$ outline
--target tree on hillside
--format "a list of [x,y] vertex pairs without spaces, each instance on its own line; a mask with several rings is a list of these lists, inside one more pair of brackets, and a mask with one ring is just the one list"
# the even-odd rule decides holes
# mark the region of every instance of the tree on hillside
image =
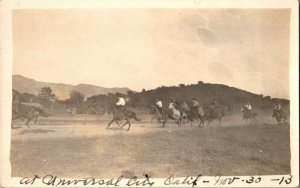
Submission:
[[70,97],[69,102],[70,106],[75,107],[80,107],[84,101],[84,95],[78,91],[74,90],[73,89],[70,93]]
[[269,100],[271,100],[271,97],[269,96],[265,96],[264,99]]
[[205,83],[202,81],[198,81],[197,85],[203,85]]
[[53,93],[51,88],[49,87],[44,87],[40,89],[38,93],[38,97],[41,99],[41,103],[43,103],[43,105],[48,106],[51,104],[51,101],[55,100],[55,94]]
[[131,96],[135,93],[133,91],[129,90],[128,92],[127,90],[127,95],[130,96]]

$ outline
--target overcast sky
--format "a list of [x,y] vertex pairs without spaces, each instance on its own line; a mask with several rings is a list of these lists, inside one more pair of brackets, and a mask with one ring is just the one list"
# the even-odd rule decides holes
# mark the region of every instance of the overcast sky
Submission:
[[219,83],[247,90],[251,92],[278,97],[289,98],[289,21],[290,11],[282,9],[262,9],[258,10],[250,9],[112,9],[96,9],[90,10],[71,9],[67,10],[13,10],[13,74],[20,74],[41,81],[74,84],[84,83],[107,87],[127,87],[140,92],[142,88],[151,89],[163,85],[168,86],[172,85],[197,83],[199,80],[210,83]]

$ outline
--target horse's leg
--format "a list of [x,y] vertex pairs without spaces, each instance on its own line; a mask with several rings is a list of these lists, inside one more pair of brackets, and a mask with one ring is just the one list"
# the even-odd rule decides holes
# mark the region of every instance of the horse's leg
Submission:
[[158,117],[157,119],[157,122],[160,123],[161,123],[161,121]]
[[255,116],[254,115],[253,119],[254,117],[255,127],[257,123],[257,120]]
[[131,123],[129,119],[128,121],[128,126],[129,124],[127,131],[129,131],[131,126]]
[[198,128],[201,127],[201,123],[202,125],[201,119],[198,126]]
[[30,122],[32,118],[28,118],[27,123],[26,121],[26,125],[29,129],[30,127],[29,126],[29,122]]
[[198,127],[204,127],[204,120],[200,119],[200,121]]
[[122,128],[129,123],[128,122],[126,119],[126,122],[120,127]]
[[153,115],[150,121],[150,123],[152,123],[154,118],[155,118]]
[[118,120],[114,121],[116,122],[118,127],[120,128],[120,125]]
[[167,116],[163,117],[163,122],[162,125],[163,123],[162,128],[164,128],[167,121],[167,117],[165,117]]
[[[198,127],[199,128],[200,127],[204,127],[204,120],[201,116],[198,116],[198,117],[200,121]],[[201,126],[202,124],[203,126]]]
[[107,127],[105,128],[108,129],[109,128],[111,124],[115,121],[114,117],[109,123]]
[[126,122],[120,127],[122,128],[129,123],[129,118],[127,117],[125,117]]
[[38,115],[35,116],[35,120],[34,123],[37,124],[37,120],[38,116]]
[[182,121],[181,117],[178,117],[178,121],[177,119],[178,123],[178,127],[181,127],[181,119]]
[[122,128],[129,123],[128,122],[126,119],[126,122],[119,128]]

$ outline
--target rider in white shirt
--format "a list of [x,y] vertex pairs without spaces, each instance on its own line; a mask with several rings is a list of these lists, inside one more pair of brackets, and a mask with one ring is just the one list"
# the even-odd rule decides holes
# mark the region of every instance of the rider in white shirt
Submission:
[[175,107],[175,103],[173,99],[172,99],[169,105],[169,109],[174,109]]
[[251,110],[252,110],[252,107],[250,103],[249,102],[245,105],[246,109]]
[[275,110],[280,111],[282,107],[280,106],[282,105],[278,104],[274,107]]
[[118,102],[116,103],[116,107],[123,110],[125,105],[126,105],[125,99],[122,97],[118,97]]
[[157,104],[155,105],[159,108],[162,108],[162,104],[161,100],[157,99],[155,104]]
[[161,100],[159,99],[157,99],[155,104],[157,107],[160,113],[162,114],[162,109],[163,105]]
[[282,109],[281,111],[282,107],[279,103],[277,104],[276,104],[273,110],[273,113],[272,117],[275,117],[275,114],[276,112],[283,113]]

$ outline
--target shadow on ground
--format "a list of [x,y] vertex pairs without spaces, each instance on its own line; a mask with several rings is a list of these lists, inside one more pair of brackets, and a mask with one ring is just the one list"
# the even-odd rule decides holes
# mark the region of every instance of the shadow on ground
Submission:
[[34,130],[24,130],[20,132],[20,135],[29,134],[27,133],[40,134],[48,134],[50,132],[57,132],[53,130],[36,129]]

